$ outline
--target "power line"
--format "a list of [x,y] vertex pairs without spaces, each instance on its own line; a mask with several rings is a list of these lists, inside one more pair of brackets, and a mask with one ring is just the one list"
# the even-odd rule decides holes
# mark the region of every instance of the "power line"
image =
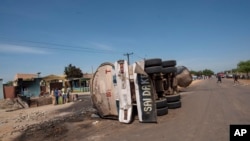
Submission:
[[138,58],[145,60],[145,57],[142,57],[140,56],[136,53],[133,54]]
[[[29,47],[38,48],[52,49],[59,50],[76,51],[83,51],[89,53],[108,53],[106,54],[115,53],[119,53],[119,54],[123,52],[112,51],[114,50],[112,50],[96,49],[88,47],[78,46],[68,45],[55,43],[43,42],[27,40],[15,39],[13,40],[15,41],[19,41],[29,43],[38,44],[38,46],[35,46],[33,45]],[[14,41],[12,40],[14,39],[10,39],[3,37],[0,36],[0,38],[4,38],[5,39]],[[48,46],[43,46],[45,45],[50,45]]]

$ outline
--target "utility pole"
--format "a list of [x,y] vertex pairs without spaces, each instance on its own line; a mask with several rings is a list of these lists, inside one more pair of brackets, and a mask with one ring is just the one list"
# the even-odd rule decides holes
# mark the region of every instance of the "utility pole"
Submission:
[[132,53],[127,53],[123,55],[126,56],[127,56],[128,64],[129,66],[130,62],[129,57],[131,55],[133,55],[133,51]]

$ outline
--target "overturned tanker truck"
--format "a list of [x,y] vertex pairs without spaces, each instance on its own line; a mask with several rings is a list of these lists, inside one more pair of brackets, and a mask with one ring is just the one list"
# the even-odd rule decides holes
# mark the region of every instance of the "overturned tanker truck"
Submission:
[[186,87],[190,85],[192,81],[192,77],[188,69],[184,66],[176,66],[176,60],[169,60],[163,61],[159,58],[154,58],[138,61],[131,65],[130,66],[126,60],[120,60],[113,63],[106,62],[99,66],[93,76],[91,84],[91,98],[93,106],[96,108],[100,117],[110,119],[116,119],[123,123],[131,123],[134,116],[138,116],[139,121],[143,123],[153,123],[157,122],[157,116],[162,116],[168,114],[168,109],[181,108],[181,96],[178,90],[178,87]]

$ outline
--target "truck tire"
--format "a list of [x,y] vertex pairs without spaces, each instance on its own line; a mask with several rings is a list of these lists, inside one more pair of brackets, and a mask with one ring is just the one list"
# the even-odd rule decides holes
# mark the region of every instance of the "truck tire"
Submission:
[[174,102],[168,103],[168,108],[170,109],[174,109],[182,107],[181,106],[181,101],[176,101],[178,102]]
[[146,59],[145,62],[145,68],[155,66],[161,66],[162,62],[162,59],[158,58],[153,58],[151,59]]
[[162,63],[162,67],[165,67],[163,68],[168,67],[172,67],[176,66],[176,60],[166,60],[168,61],[163,61]]
[[162,68],[162,72],[163,74],[176,73],[177,72],[177,68],[175,67],[169,67],[165,68]]
[[169,104],[170,103],[180,101],[181,97],[180,94],[177,94],[173,95],[169,95],[165,96]]
[[162,116],[168,114],[168,107],[164,107],[164,108],[157,109],[157,116]]
[[157,100],[156,101],[156,108],[158,109],[163,108],[168,106],[167,103],[167,99],[165,98]]
[[162,72],[162,66],[152,66],[154,67],[149,67],[145,68],[145,72],[149,74],[160,73]]

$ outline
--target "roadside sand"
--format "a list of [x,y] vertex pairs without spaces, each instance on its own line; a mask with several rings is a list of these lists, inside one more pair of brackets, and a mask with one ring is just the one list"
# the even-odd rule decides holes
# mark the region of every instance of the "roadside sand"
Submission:
[[250,85],[250,80],[239,79],[238,81],[241,83],[245,84],[246,85]]
[[70,118],[68,117],[73,117],[77,112],[78,116],[79,114],[83,115],[84,114],[88,115],[87,112],[94,111],[94,110],[91,105],[91,102],[85,98],[84,97],[88,96],[89,98],[89,95],[84,95],[86,96],[81,96],[84,98],[77,100],[79,101],[58,105],[51,105],[53,104],[36,107],[16,110],[17,111],[6,112],[6,109],[0,109],[0,141],[10,141],[21,135],[25,130],[33,125],[37,124],[41,124],[49,121],[52,122],[48,124],[53,124],[55,120],[60,121],[65,121]]

